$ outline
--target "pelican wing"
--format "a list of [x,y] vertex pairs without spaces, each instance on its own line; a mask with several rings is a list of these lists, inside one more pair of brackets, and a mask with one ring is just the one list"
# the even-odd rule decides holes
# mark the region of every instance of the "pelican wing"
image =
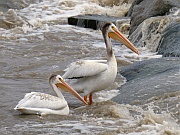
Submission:
[[19,101],[17,107],[16,105],[15,109],[22,108],[46,108],[54,110],[58,110],[67,106],[67,102],[65,100],[58,97],[53,96],[48,94],[36,92],[30,92],[32,93],[27,93],[22,100]]
[[108,61],[104,60],[83,60],[75,62],[74,62],[69,65],[64,71],[65,71],[65,75],[64,73],[63,78],[67,79],[74,78],[78,78],[82,77],[91,76],[98,74],[106,70],[107,70],[107,64],[104,64]]
[[102,63],[107,64],[107,60],[82,60],[80,61],[93,62]]

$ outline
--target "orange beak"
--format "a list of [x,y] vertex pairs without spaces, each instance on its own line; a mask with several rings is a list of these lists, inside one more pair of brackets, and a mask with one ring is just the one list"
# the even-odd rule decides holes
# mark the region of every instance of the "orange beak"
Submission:
[[119,41],[125,45],[134,52],[138,54],[139,56],[140,53],[136,48],[126,37],[122,35],[120,31],[119,31],[115,28],[111,28],[115,31],[114,32],[110,32],[109,31],[108,36],[114,39]]
[[62,79],[60,79],[60,82],[63,82],[61,83],[57,83],[56,86],[62,89],[63,90],[64,90],[70,93],[80,100],[85,104],[88,105],[88,104],[76,91],[72,88]]

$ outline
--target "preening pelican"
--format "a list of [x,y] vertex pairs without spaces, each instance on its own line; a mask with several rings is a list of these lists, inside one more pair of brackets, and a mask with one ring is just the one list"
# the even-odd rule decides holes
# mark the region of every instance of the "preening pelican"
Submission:
[[[58,87],[64,90],[71,93],[72,94],[80,100],[86,104],[88,104],[81,96],[66,83],[60,75],[53,75],[49,78],[49,82],[52,88],[58,97],[47,94],[38,92],[35,92],[27,93],[22,100],[20,100],[18,104],[14,109],[19,111],[23,114],[35,114],[40,115],[53,114],[64,115],[68,115],[69,113],[69,107],[66,100],[65,101],[64,97],[61,92],[58,88]],[[58,85],[58,86],[59,87],[55,86]]]
[[113,23],[107,23],[103,26],[102,30],[102,34],[106,45],[107,55],[107,61],[101,60],[82,60],[75,62],[71,63],[65,70],[65,74],[62,77],[67,80],[70,86],[74,88],[78,93],[80,92],[84,92],[84,100],[87,101],[87,97],[89,94],[89,101],[91,105],[92,103],[92,94],[95,92],[105,89],[113,83],[116,77],[117,73],[117,64],[115,56],[113,52],[112,45],[110,39],[111,38],[112,38],[121,42],[134,52],[138,54],[140,54],[140,53],[129,40],[120,33],[117,28]]

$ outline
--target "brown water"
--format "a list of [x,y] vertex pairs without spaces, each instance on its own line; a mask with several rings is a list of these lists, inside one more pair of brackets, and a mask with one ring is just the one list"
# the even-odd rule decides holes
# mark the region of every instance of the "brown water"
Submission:
[[[67,65],[76,60],[83,59],[106,59],[106,51],[100,31],[96,31],[70,26],[66,22],[67,16],[79,13],[78,9],[86,13],[93,10],[92,8],[95,4],[95,11],[110,10],[110,7],[101,7],[94,3],[88,7],[88,4],[84,1],[79,1],[71,2],[63,1],[67,4],[61,4],[57,6],[59,2],[54,0],[53,2],[45,1],[38,5],[32,5],[27,8],[17,12],[22,17],[27,17],[30,23],[34,25],[34,27],[22,26],[24,27],[16,27],[10,30],[0,30],[1,35],[0,38],[0,72],[1,70],[0,79],[0,108],[0,134],[10,134],[15,135],[26,134],[54,134],[52,135],[61,134],[85,134],[114,135],[118,134],[122,135],[126,134],[133,135],[153,134],[162,135],[167,134],[174,135],[178,135],[180,131],[178,123],[179,117],[179,94],[178,92],[171,96],[163,99],[149,100],[143,105],[133,105],[118,104],[108,100],[103,102],[102,101],[116,95],[118,91],[115,89],[125,82],[125,78],[118,75],[114,85],[109,88],[110,91],[101,92],[95,95],[95,103],[91,106],[85,106],[79,101],[68,93],[63,93],[70,106],[70,116],[64,116],[50,115],[42,117],[33,115],[21,115],[13,109],[20,99],[24,97],[25,93],[36,91],[45,93],[54,94],[51,89],[48,83],[48,79],[51,74],[59,74],[63,75],[63,70]],[[140,59],[146,59],[151,58],[154,54],[147,55],[148,50],[140,48],[143,52],[141,58],[135,55],[125,48],[120,46],[118,42],[113,42],[114,46],[113,46],[118,62],[118,68],[131,63]],[[168,111],[163,111],[166,109],[165,100],[168,104],[173,103]],[[59,17],[56,17],[57,14],[51,12],[56,12],[61,13]],[[123,6],[127,11],[127,6]],[[113,9],[120,8],[115,6]],[[87,10],[81,10],[82,7]],[[157,113],[153,111],[157,109]]]
[[[37,116],[24,116],[13,110],[13,109],[19,100],[22,99],[25,94],[32,91],[37,91],[45,93],[54,94],[51,89],[48,83],[48,79],[50,75],[54,73],[63,74],[63,70],[69,63],[79,59],[90,59],[105,58],[105,48],[96,48],[86,44],[86,40],[89,42],[93,42],[94,39],[88,35],[74,32],[73,31],[68,33],[62,32],[53,32],[43,33],[44,39],[43,41],[38,39],[35,37],[28,37],[28,42],[24,41],[8,40],[4,40],[4,39],[0,41],[1,47],[0,46],[1,58],[0,64],[1,68],[1,76],[0,80],[1,84],[0,88],[1,102],[1,127],[0,131],[3,133],[17,134],[23,131],[24,134],[31,134],[37,133],[42,130],[37,131],[33,129],[39,129],[39,125],[47,122],[44,121],[53,122],[58,122],[64,120],[72,120],[77,119],[76,116],[49,116],[42,119]],[[68,93],[64,93],[66,99],[70,104],[72,109],[76,107],[85,106],[79,102]],[[26,129],[25,125],[32,125]],[[35,122],[38,126],[36,127],[33,122]],[[48,133],[48,130],[42,133]],[[58,131],[53,133],[55,134],[60,132]],[[124,82],[123,81],[120,77],[120,81]]]

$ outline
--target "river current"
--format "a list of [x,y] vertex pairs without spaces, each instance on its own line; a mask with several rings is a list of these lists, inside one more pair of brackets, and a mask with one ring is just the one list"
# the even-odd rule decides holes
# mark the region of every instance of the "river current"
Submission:
[[[126,82],[125,78],[118,73],[115,83],[106,90],[99,92],[95,94],[95,103],[91,106],[85,106],[79,101],[68,93],[62,92],[68,102],[70,107],[70,116],[62,116],[50,115],[46,116],[26,115],[21,115],[13,109],[20,99],[24,97],[25,93],[36,91],[50,94],[54,94],[48,83],[48,79],[51,74],[59,74],[63,75],[63,71],[67,65],[74,61],[81,59],[106,59],[106,51],[102,36],[101,31],[82,28],[68,25],[67,18],[68,17],[80,14],[93,13],[107,15],[124,16],[131,4],[125,3],[121,5],[112,7],[104,6],[100,6],[97,0],[43,0],[40,2],[32,4],[25,8],[17,11],[11,10],[9,14],[13,15],[15,18],[20,17],[24,23],[22,27],[16,26],[10,30],[0,29],[0,77],[0,108],[0,134],[18,135],[23,134],[27,135],[34,134],[45,135],[70,134],[75,135],[88,134],[92,135],[96,134],[103,135],[153,135],[180,135],[179,115],[172,114],[171,111],[178,112],[180,107],[179,100],[179,94],[178,92],[157,101],[155,104],[153,100],[143,106],[138,105],[120,104],[111,101],[110,99],[119,94],[117,88]],[[146,48],[137,48],[143,53],[139,56],[129,50],[118,42],[113,41],[113,47],[118,63],[118,68],[131,64],[135,61],[162,57],[151,52]],[[161,110],[162,102],[173,103],[172,107],[167,106],[166,111]]]

